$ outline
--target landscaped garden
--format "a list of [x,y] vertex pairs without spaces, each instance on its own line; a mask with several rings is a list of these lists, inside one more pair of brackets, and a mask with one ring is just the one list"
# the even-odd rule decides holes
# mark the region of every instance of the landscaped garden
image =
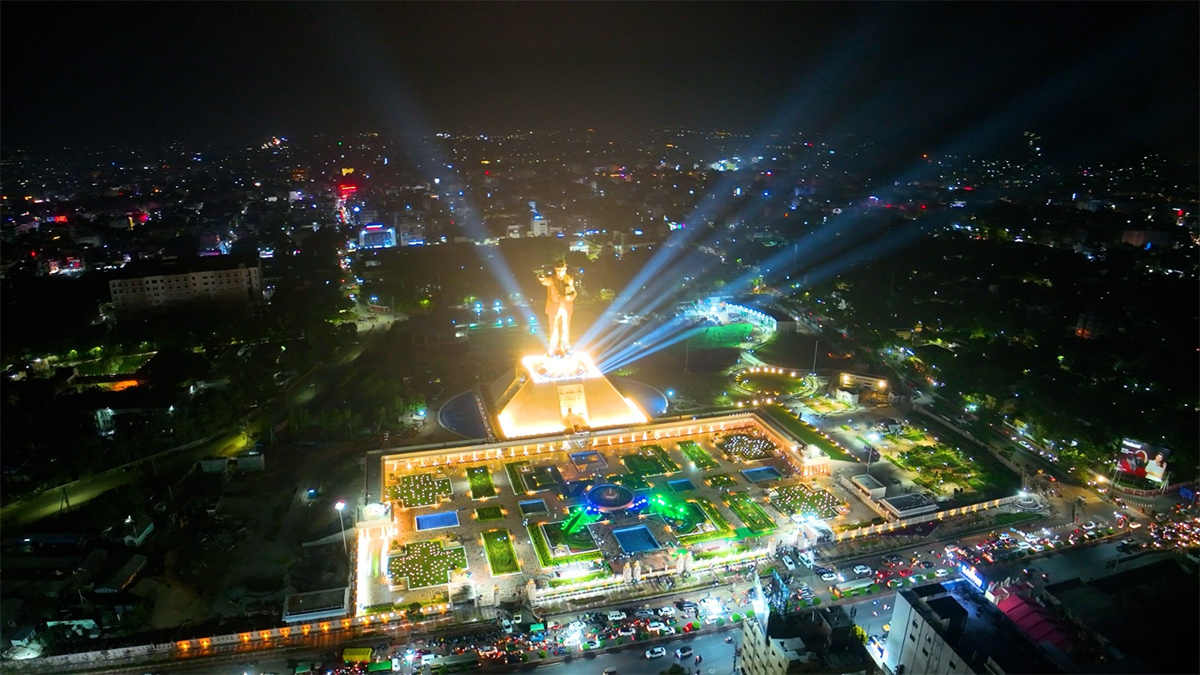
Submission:
[[1002,478],[989,475],[982,464],[958,449],[938,444],[914,445],[908,450],[896,454],[888,453],[887,459],[900,467],[918,474],[914,482],[938,493],[945,492],[948,484],[976,491],[982,491],[998,484]]
[[557,550],[559,546],[565,545],[568,551],[572,554],[594,551],[598,548],[595,541],[587,527],[579,527],[570,532],[564,531],[562,527],[563,521],[545,523],[544,530],[546,541],[552,550]]
[[449,573],[454,570],[467,568],[467,560],[464,548],[460,546],[446,549],[442,539],[409,543],[400,550],[392,552],[388,558],[388,575],[394,585],[401,579],[405,579],[410,590],[449,583]]
[[594,560],[603,558],[603,553],[597,550],[560,556],[555,556],[542,530],[560,526],[556,523],[548,525],[546,529],[539,523],[530,523],[526,528],[535,551],[542,567],[547,568],[578,562]]
[[[662,475],[672,471],[651,448],[656,446],[645,446],[638,453],[623,456],[621,460],[628,470],[633,474],[643,477]],[[678,470],[677,465],[674,470]]]
[[482,522],[501,520],[506,517],[502,508],[498,506],[490,506],[475,509],[478,520]]
[[469,483],[472,499],[478,499],[495,496],[497,493],[491,478],[490,473],[486,467],[481,466],[467,468],[467,476]]
[[759,394],[770,396],[779,396],[801,392],[804,388],[804,373],[782,369],[774,369],[759,367],[741,371],[735,377],[735,381],[742,389]]
[[432,505],[438,503],[444,497],[450,497],[452,493],[452,485],[450,480],[445,478],[437,478],[431,472],[413,475],[402,475],[398,485],[388,486],[387,495],[390,500],[400,502],[403,508],[409,508]]
[[651,486],[640,474],[632,473],[630,474],[617,474],[611,475],[606,478],[608,482],[613,483],[627,487],[633,490],[645,489]]
[[776,527],[775,523],[751,497],[744,492],[726,494],[723,499],[727,505],[742,521],[752,534],[760,534],[771,530]]
[[737,485],[737,480],[733,477],[727,474],[714,474],[706,478],[705,481],[710,487],[731,487]]
[[510,481],[514,494],[520,495],[530,491],[527,487],[523,478],[523,469],[529,465],[529,461],[522,461],[520,462],[510,463],[505,465],[505,469]]
[[692,462],[695,467],[701,470],[706,470],[718,468],[719,464],[697,443],[691,440],[686,440],[678,443],[678,447],[687,459]]
[[485,532],[483,536],[484,545],[492,575],[497,576],[518,573],[520,569],[509,531],[505,529]]
[[643,451],[649,451],[653,456],[658,458],[668,473],[680,471],[680,466],[670,457],[668,452],[664,448],[659,445],[649,445],[642,448]]
[[740,434],[734,434],[724,438],[717,446],[729,456],[736,457],[746,461],[754,461],[768,459],[774,456],[777,448],[773,442],[763,436]]
[[827,491],[815,485],[804,484],[776,487],[769,498],[772,505],[786,516],[799,515],[811,516],[822,520],[836,517],[848,509],[848,505]]
[[[678,540],[681,546],[688,546],[712,540],[734,537],[735,531],[711,502],[703,498],[697,498],[689,502],[692,514],[696,518],[697,532],[679,535]],[[703,523],[708,523],[711,527],[704,531]]]

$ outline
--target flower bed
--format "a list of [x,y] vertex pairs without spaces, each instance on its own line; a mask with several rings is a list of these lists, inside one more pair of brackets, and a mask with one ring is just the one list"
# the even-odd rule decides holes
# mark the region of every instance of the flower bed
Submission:
[[725,454],[747,461],[755,461],[768,459],[775,456],[777,452],[777,448],[775,444],[765,437],[742,434],[733,434],[723,439],[718,446]]
[[547,568],[579,562],[602,559],[603,555],[600,550],[558,557],[555,557],[542,531],[540,524],[530,523],[526,528],[540,563],[542,567]]
[[778,487],[775,491],[775,496],[770,497],[771,504],[782,513],[787,516],[799,514],[824,519],[834,518],[848,508],[847,504],[820,487],[804,484]]

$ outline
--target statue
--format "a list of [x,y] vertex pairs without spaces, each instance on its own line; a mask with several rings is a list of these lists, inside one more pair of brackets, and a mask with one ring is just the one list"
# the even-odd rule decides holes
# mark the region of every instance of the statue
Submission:
[[560,260],[555,263],[553,274],[539,276],[540,283],[547,287],[547,299],[545,311],[550,325],[550,332],[548,356],[565,357],[570,350],[569,341],[569,328],[574,300],[577,294],[572,276],[568,274],[565,261]]

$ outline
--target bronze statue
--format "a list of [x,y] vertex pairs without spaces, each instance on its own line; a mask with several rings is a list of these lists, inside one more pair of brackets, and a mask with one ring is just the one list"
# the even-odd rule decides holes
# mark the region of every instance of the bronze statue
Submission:
[[558,357],[566,356],[570,349],[569,342],[569,328],[574,300],[577,294],[572,276],[568,274],[566,262],[561,260],[555,263],[553,274],[539,276],[540,283],[547,287],[547,298],[545,311],[550,324],[550,334],[548,355]]

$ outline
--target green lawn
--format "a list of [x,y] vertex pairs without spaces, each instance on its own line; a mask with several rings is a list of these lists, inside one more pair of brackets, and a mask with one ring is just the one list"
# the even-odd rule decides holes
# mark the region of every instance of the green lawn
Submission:
[[711,502],[703,498],[697,498],[688,502],[693,508],[693,514],[697,511],[704,517],[696,520],[698,525],[707,522],[713,526],[713,531],[682,535],[678,538],[680,545],[687,546],[713,540],[734,537],[735,531]]
[[796,514],[807,515],[822,519],[830,519],[840,514],[849,506],[819,486],[805,484],[798,484],[776,488],[776,496],[770,498],[772,505],[787,517]]
[[771,530],[776,527],[775,523],[747,493],[732,493],[724,496],[724,501],[730,508],[743,522],[752,534],[760,534]]
[[495,496],[497,492],[494,486],[489,472],[486,467],[472,467],[467,469],[467,475],[469,482],[471,494],[473,499],[479,499],[487,497]]
[[737,485],[737,480],[733,477],[727,474],[715,474],[705,478],[705,482],[711,487],[729,487]]
[[452,496],[452,485],[449,479],[437,478],[431,473],[401,476],[399,485],[388,486],[388,499],[395,501],[399,501],[404,508],[409,508],[436,504],[444,497]]
[[778,406],[768,406],[763,410],[804,445],[814,444],[832,459],[847,461],[854,461],[853,457],[794,416],[787,410]]
[[607,482],[618,484],[635,490],[648,488],[650,485],[641,475],[634,473],[629,474],[617,474],[611,475],[606,478]]
[[526,528],[542,568],[550,568],[577,562],[603,559],[603,553],[599,550],[582,553],[555,557],[543,533],[543,527],[537,523],[530,523]]
[[446,549],[442,539],[409,543],[401,551],[393,552],[388,556],[388,574],[393,584],[404,578],[410,590],[449,583],[449,573],[453,570],[467,568],[467,559],[463,546]]
[[497,576],[518,573],[520,570],[510,532],[506,529],[489,531],[483,534],[484,544],[492,575]]
[[476,514],[479,521],[484,522],[499,520],[506,518],[502,508],[498,506],[490,506],[476,509]]
[[526,493],[528,489],[523,479],[521,469],[529,464],[528,460],[519,462],[511,463],[505,465],[506,472],[509,478],[514,494],[519,495]]
[[643,451],[649,451],[654,457],[658,458],[668,473],[679,472],[680,466],[670,457],[668,452],[664,448],[659,445],[649,445],[641,447]]
[[680,441],[678,446],[680,450],[688,460],[692,462],[695,467],[701,470],[707,470],[719,467],[719,463],[714,460],[699,444],[691,440]]
[[735,380],[744,389],[759,394],[770,396],[780,396],[799,392],[804,389],[803,374],[797,371],[798,377],[792,377],[789,371],[785,373],[753,373],[742,371]]
[[748,461],[756,461],[770,458],[774,456],[777,449],[774,443],[765,437],[742,434],[735,434],[724,437],[718,444],[718,448],[728,455]]
[[547,542],[552,551],[560,545],[566,545],[571,554],[583,553],[597,550],[597,546],[587,527],[580,528],[568,537],[562,530],[562,525],[564,521],[545,523],[543,530]]
[[621,460],[628,470],[633,474],[643,477],[662,475],[669,472],[668,467],[663,463],[661,459],[652,452],[644,448],[639,453],[623,456]]

